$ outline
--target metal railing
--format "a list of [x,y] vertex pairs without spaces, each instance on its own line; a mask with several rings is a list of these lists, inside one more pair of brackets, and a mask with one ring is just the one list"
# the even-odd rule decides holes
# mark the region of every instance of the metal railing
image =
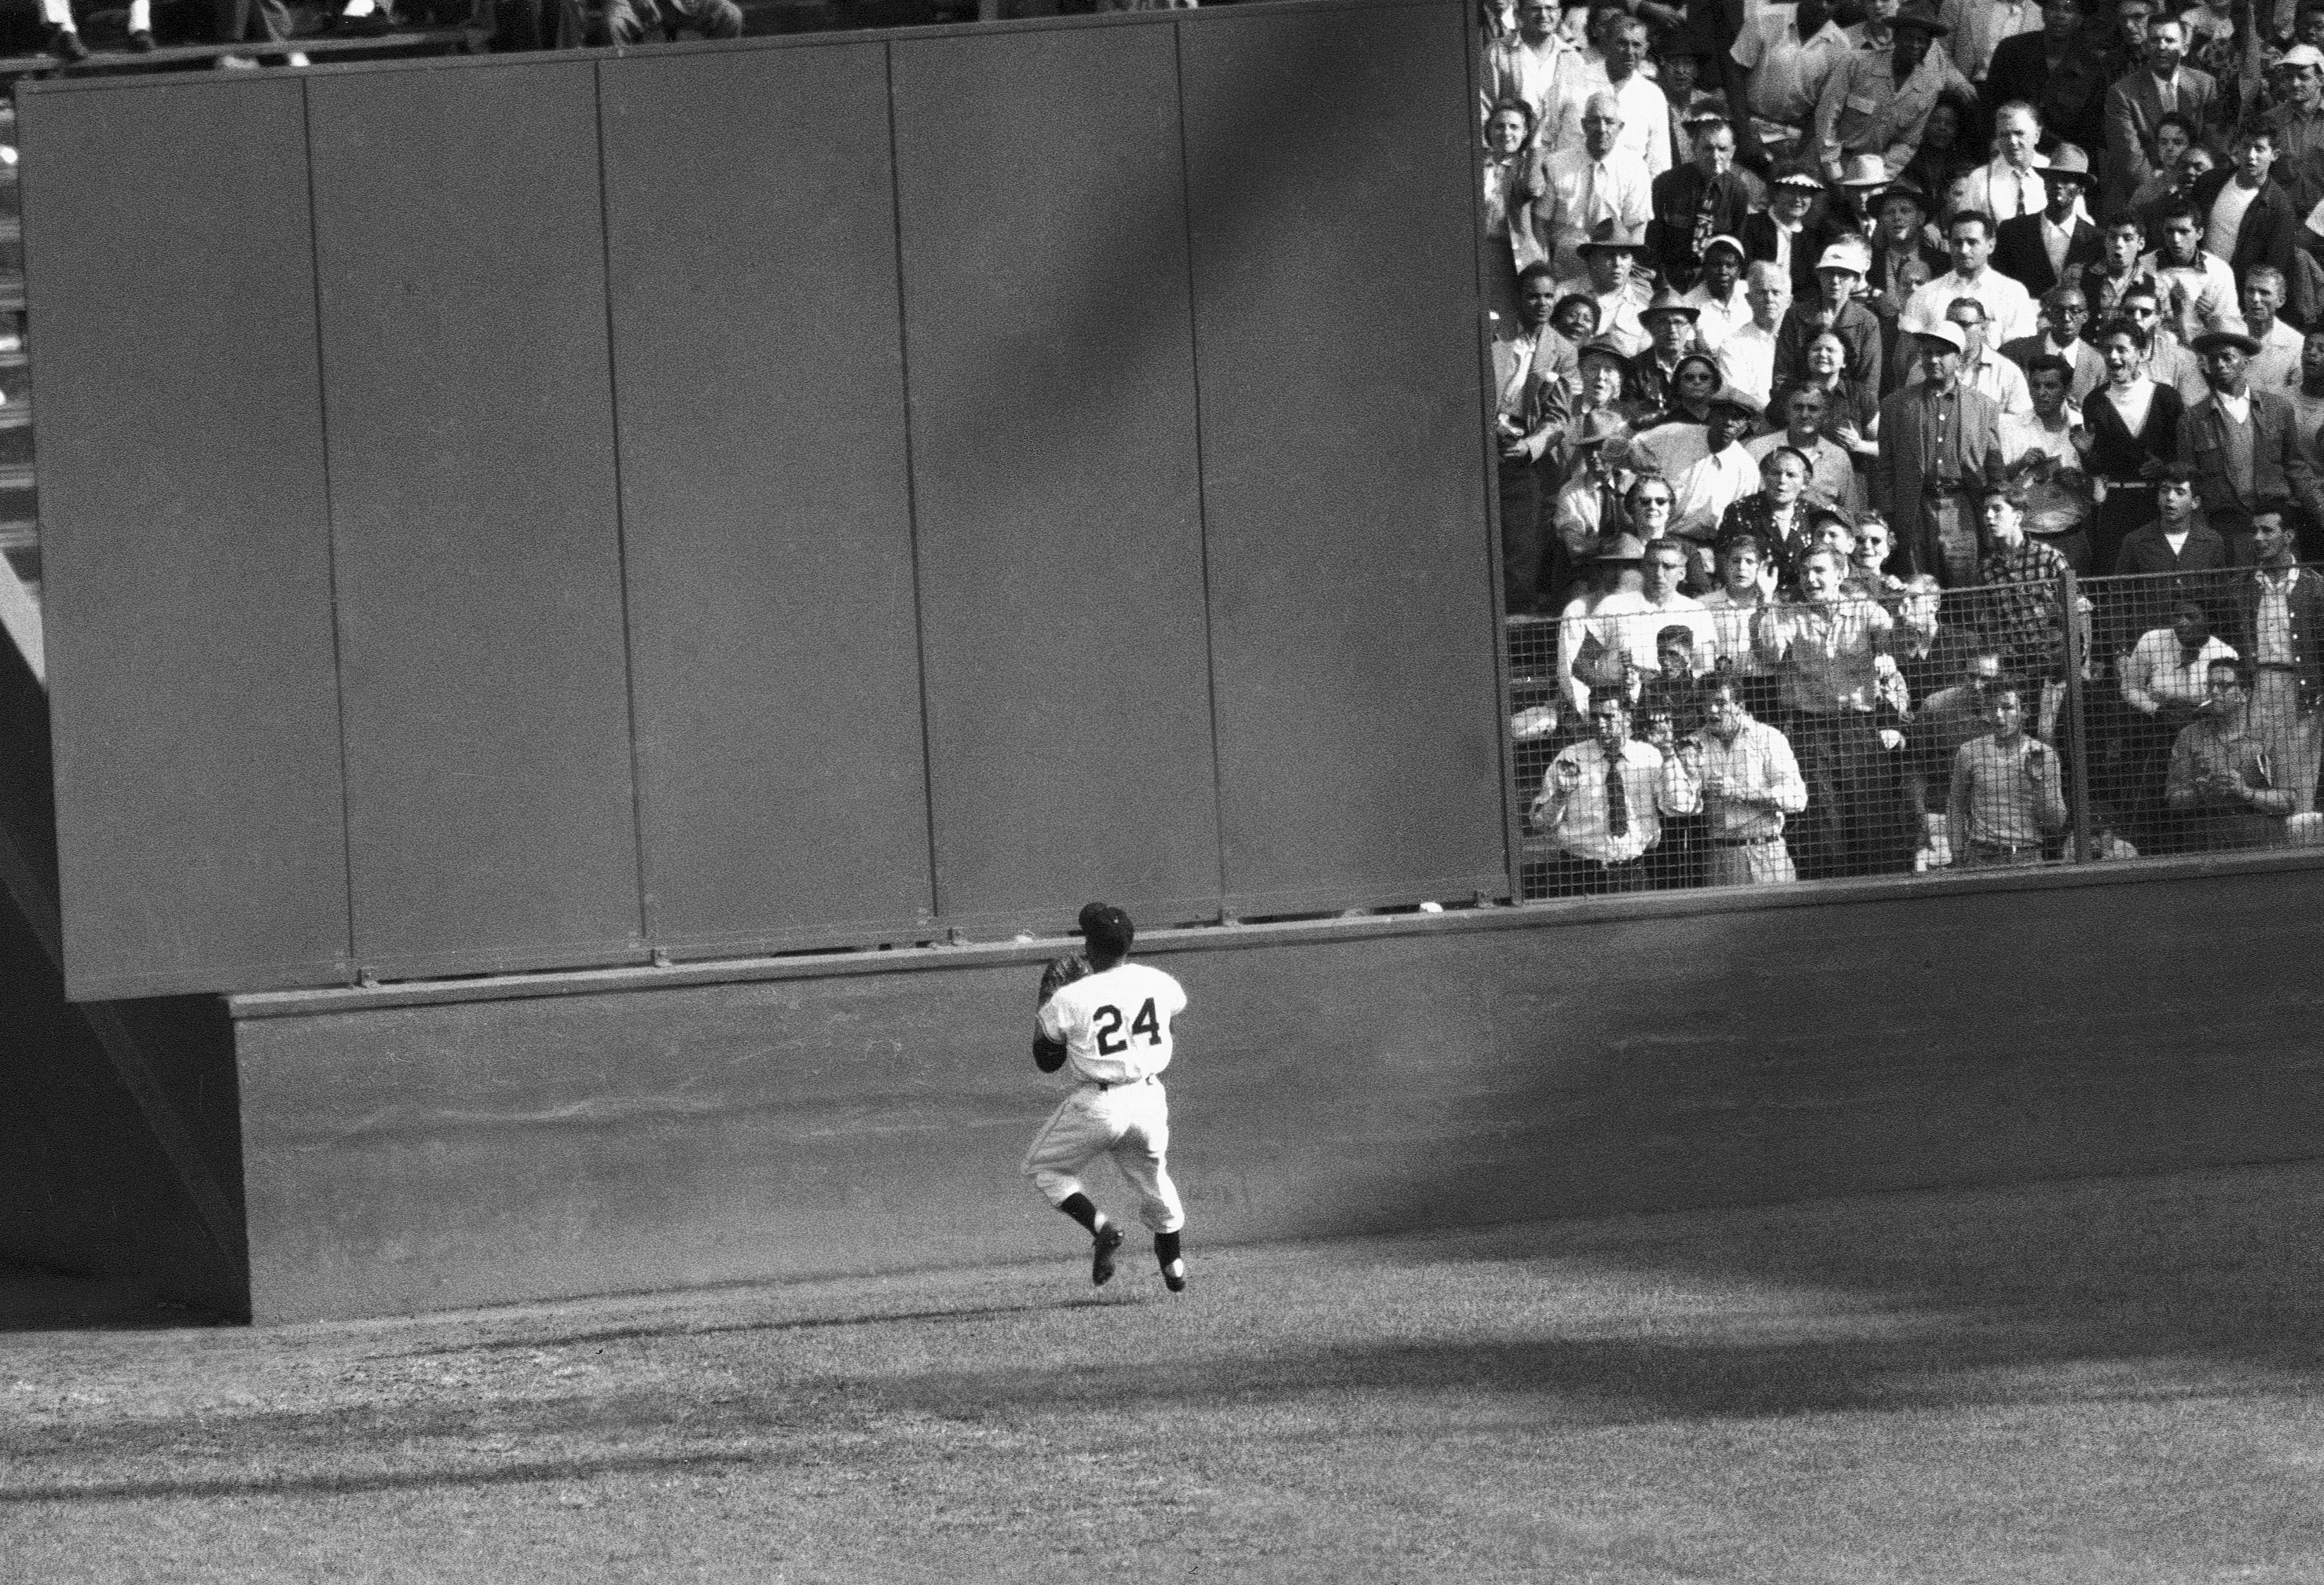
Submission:
[[[2136,859],[2228,850],[2324,845],[2316,800],[2324,672],[2304,673],[2251,567],[2152,576],[2052,579],[1941,591],[1851,583],[1836,602],[1648,605],[1620,594],[1581,615],[1508,619],[1511,753],[1523,828],[1518,891],[1525,898]],[[2299,573],[2324,586],[2324,567]]]

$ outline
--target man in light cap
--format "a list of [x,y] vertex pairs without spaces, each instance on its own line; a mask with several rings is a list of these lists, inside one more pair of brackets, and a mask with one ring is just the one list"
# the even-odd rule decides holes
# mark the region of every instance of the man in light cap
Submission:
[[1936,575],[1952,587],[1974,583],[1978,547],[1976,495],[2004,476],[1998,408],[1990,400],[1963,386],[1959,376],[1966,339],[1958,327],[1941,319],[1913,333],[1918,345],[1923,377],[1881,402],[1881,446],[1869,479],[1873,503],[1893,528],[1905,569]]
[[1731,333],[1752,322],[1753,313],[1748,294],[1740,285],[1747,257],[1743,244],[1734,235],[1712,236],[1702,248],[1701,277],[1682,299],[1696,309],[1695,336],[1705,349],[1715,354]]
[[2305,217],[2324,198],[2324,52],[2302,41],[2285,51],[2276,64],[2285,99],[2266,115],[2265,121],[2277,135],[2276,179],[2287,189],[2296,213]]
[[1784,390],[1805,373],[1808,344],[1827,331],[1840,337],[1849,349],[1849,375],[1873,392],[1880,390],[1884,355],[1878,318],[1854,299],[1870,263],[1861,241],[1849,236],[1824,249],[1815,270],[1818,291],[1815,299],[1796,300],[1785,316],[1777,332],[1772,375],[1774,390]]
[[1166,1286],[1172,1293],[1185,1289],[1187,1278],[1179,1242],[1185,1212],[1165,1160],[1169,1142],[1168,1108],[1160,1076],[1174,1056],[1173,1020],[1186,1007],[1186,993],[1171,974],[1128,959],[1136,928],[1120,908],[1094,902],[1083,908],[1080,922],[1091,972],[1056,990],[1039,1006],[1034,1046],[1035,1064],[1044,1073],[1063,1073],[1074,1088],[1036,1136],[1022,1170],[1054,1206],[1090,1231],[1093,1239],[1092,1282],[1101,1286],[1111,1279],[1123,1235],[1086,1194],[1080,1175],[1100,1155],[1109,1156],[1137,1193]]
[[2192,470],[2198,496],[2209,526],[2227,541],[2231,567],[2254,566],[2253,521],[2255,515],[2291,501],[2313,515],[2324,511],[2317,480],[2295,429],[2291,403],[2281,394],[2249,390],[2246,379],[2247,362],[2259,349],[2258,344],[2241,331],[2216,330],[2199,336],[2193,343],[2209,393],[2184,414],[2180,429],[2179,460]]

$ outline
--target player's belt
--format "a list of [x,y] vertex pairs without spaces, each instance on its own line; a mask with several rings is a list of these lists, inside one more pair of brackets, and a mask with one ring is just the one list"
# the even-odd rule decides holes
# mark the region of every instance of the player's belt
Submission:
[[1151,1074],[1139,1078],[1124,1081],[1106,1081],[1090,1080],[1084,1081],[1103,1092],[1113,1088],[1151,1083],[1156,1081]]

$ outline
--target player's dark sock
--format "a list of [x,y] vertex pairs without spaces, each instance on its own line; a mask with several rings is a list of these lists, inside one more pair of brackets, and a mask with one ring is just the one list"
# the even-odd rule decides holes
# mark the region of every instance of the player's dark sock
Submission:
[[1102,1223],[1102,1214],[1093,1202],[1084,1193],[1077,1192],[1057,1204],[1057,1209],[1076,1221],[1094,1236]]
[[1158,1265],[1167,1267],[1180,1258],[1180,1234],[1176,1231],[1154,1234],[1153,1246]]

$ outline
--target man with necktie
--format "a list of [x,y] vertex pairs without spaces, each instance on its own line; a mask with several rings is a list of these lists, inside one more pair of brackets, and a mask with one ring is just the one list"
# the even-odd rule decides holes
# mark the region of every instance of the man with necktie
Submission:
[[1553,896],[1578,896],[1642,890],[1650,884],[1643,858],[1661,839],[1663,815],[1695,813],[1700,802],[1692,784],[1652,745],[1630,739],[1629,708],[1620,687],[1593,692],[1589,707],[1593,736],[1563,750],[1553,761],[1529,812],[1534,831],[1554,839],[1560,857],[1551,878]]

